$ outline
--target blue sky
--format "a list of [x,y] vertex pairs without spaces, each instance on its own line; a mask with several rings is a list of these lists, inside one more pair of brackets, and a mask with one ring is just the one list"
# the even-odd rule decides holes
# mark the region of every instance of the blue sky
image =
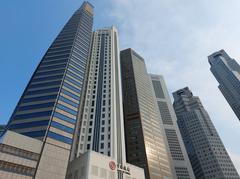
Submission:
[[[131,47],[144,57],[149,71],[150,72],[164,75],[170,93],[182,87],[189,86],[193,93],[201,98],[203,104],[209,113],[216,128],[240,174],[240,144],[237,142],[240,137],[240,123],[234,114],[217,87],[217,83],[210,71],[207,56],[213,52],[222,48],[226,50],[228,54],[239,62],[240,58],[240,27],[239,23],[240,11],[240,1],[236,0],[221,1],[217,0],[185,0],[181,1],[175,0],[92,0],[90,1],[95,7],[94,29],[114,25],[118,28],[120,37],[120,45],[121,49]],[[0,78],[1,82],[0,89],[0,123],[6,123],[10,116],[31,76],[44,53],[73,12],[81,5],[82,1],[78,0],[45,0],[37,1],[27,0],[23,1],[15,0],[1,0],[0,5]]]

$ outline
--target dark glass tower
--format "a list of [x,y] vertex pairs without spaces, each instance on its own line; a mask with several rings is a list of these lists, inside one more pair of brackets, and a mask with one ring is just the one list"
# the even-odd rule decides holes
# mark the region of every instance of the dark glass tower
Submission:
[[[40,159],[39,159],[35,176],[37,178],[62,178],[65,174],[68,160],[73,138],[75,127],[78,117],[82,113],[81,108],[84,91],[85,77],[87,73],[89,55],[90,51],[93,20],[93,6],[85,1],[82,6],[76,11],[61,31],[49,48],[39,64],[15,109],[7,126],[7,129],[43,141],[43,145]],[[47,169],[43,169],[45,165],[52,165]]]
[[195,177],[198,179],[239,179],[239,176],[224,146],[209,116],[207,112],[204,108],[198,96],[193,96],[192,92],[187,87],[177,91],[173,93],[174,101],[173,105],[177,116],[177,120],[180,131],[190,160],[194,171]]
[[160,116],[151,80],[147,72],[146,66],[143,58],[131,49],[127,49],[120,52],[122,76],[123,95],[124,123],[125,136],[126,150],[127,162],[140,167],[144,168],[146,179],[157,179],[164,178],[168,179],[173,178],[173,173],[171,168],[170,157],[167,151],[167,147],[164,140],[164,132],[160,122]]
[[219,83],[219,86],[218,86],[220,90],[238,118],[240,121],[240,65],[233,59],[229,57],[227,53],[223,50],[214,53],[208,57],[211,67],[210,69],[213,74]]

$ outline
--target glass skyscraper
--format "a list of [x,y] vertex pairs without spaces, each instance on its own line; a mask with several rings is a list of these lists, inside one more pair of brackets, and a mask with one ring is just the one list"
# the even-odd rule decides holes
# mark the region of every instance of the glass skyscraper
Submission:
[[36,171],[34,175],[35,178],[64,178],[66,172],[69,156],[74,134],[75,126],[82,113],[81,106],[83,104],[85,79],[88,69],[89,58],[93,23],[93,6],[85,1],[82,6],[77,10],[66,24],[49,48],[40,62],[16,107],[6,128],[20,134],[43,141],[41,156],[38,161]]
[[230,58],[228,54],[223,50],[214,53],[208,57],[211,67],[210,69],[213,74],[219,83],[218,87],[231,107],[238,118],[240,121],[240,65],[234,59]]
[[191,162],[196,179],[238,179],[240,178],[225,148],[210,118],[207,112],[204,108],[198,96],[193,96],[192,92],[187,87],[176,91],[173,93],[174,101],[173,105],[177,116],[177,121],[188,155]]
[[147,72],[146,66],[143,58],[131,49],[127,49],[120,52],[122,76],[123,94],[124,121],[125,133],[127,162],[140,167],[144,168],[146,179],[172,179],[173,177],[170,160],[170,156],[168,154],[166,144],[164,138],[164,132],[160,122],[160,114],[159,114],[156,100],[151,80]]
[[159,75],[151,74],[150,76],[151,78],[158,106],[161,118],[161,125],[163,126],[165,135],[165,139],[168,147],[171,158],[171,165],[174,172],[174,176],[178,179],[193,179],[195,178],[185,147],[178,127],[176,115],[173,108],[168,92],[163,76]]

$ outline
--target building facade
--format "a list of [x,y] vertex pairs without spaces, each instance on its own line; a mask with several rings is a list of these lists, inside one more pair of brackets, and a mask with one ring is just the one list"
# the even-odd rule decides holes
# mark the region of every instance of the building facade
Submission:
[[175,178],[180,179],[193,179],[195,178],[185,147],[178,127],[176,115],[173,108],[169,95],[163,76],[152,74],[150,75],[155,93],[155,97],[156,97],[159,110],[161,118],[161,125],[162,125],[164,129],[166,142],[169,150],[170,151],[171,161],[172,168],[174,172]]
[[[117,160],[111,157],[101,153],[93,151],[88,151],[83,154],[69,163],[66,179],[145,179],[144,173],[143,169],[127,163],[123,164],[122,165],[117,162]],[[123,176],[118,175],[118,173],[123,173]]]
[[177,121],[189,158],[191,162],[194,173],[196,178],[199,179],[238,179],[240,178],[225,148],[210,118],[207,112],[204,108],[200,100],[197,96],[193,96],[192,92],[187,87],[176,91],[173,93],[174,101],[173,105],[177,116]]
[[0,125],[0,137],[2,135],[5,129],[6,125]]
[[79,140],[76,146],[78,156],[89,150],[92,150],[106,155],[125,160],[125,153],[123,125],[122,96],[121,88],[120,65],[118,43],[118,36],[116,28],[112,27],[110,28],[98,30],[93,33],[93,39],[91,55],[91,62],[90,62],[88,79],[86,91],[86,98],[84,106],[84,111],[81,123],[79,129]]
[[[71,161],[68,168],[67,177],[69,179],[73,178],[80,179],[98,179],[102,178],[117,179],[144,179],[144,173],[143,169],[134,166],[126,163],[125,148],[123,117],[122,92],[120,69],[120,64],[117,29],[114,27],[97,30],[93,33],[91,55],[89,69],[89,73],[87,82],[83,116],[82,117],[78,127],[78,139],[73,146],[73,150],[76,155]],[[125,170],[129,167],[129,171]]]
[[126,147],[127,162],[140,167],[144,168],[146,179],[168,179],[173,178],[170,161],[170,159],[164,139],[164,132],[160,122],[160,114],[159,114],[153,88],[150,78],[147,72],[145,63],[143,58],[131,49],[127,49],[120,52],[122,76],[123,94],[124,120]]
[[240,121],[240,65],[233,59],[223,50],[219,51],[214,53],[208,57],[211,67],[210,69],[213,74],[219,83],[218,87],[231,107],[234,112]]
[[60,179],[65,177],[68,162],[76,123],[82,113],[81,109],[82,101],[84,96],[83,89],[88,68],[93,22],[93,8],[91,4],[84,2],[81,7],[77,10],[66,24],[49,48],[42,59],[34,73],[23,94],[15,109],[7,126],[7,129],[15,132],[38,140],[42,142],[42,146],[34,175],[34,178],[39,179],[47,178],[56,179]]
[[23,135],[22,135],[9,130],[5,132],[0,141],[0,178],[3,179],[32,179],[34,176],[37,166],[38,161],[40,157],[41,150],[43,142],[37,139],[36,139]]

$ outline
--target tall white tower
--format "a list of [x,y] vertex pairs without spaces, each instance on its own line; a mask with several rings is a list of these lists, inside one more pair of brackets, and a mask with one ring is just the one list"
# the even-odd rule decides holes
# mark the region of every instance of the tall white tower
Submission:
[[98,30],[93,33],[92,42],[91,61],[90,59],[88,81],[86,89],[86,98],[83,111],[84,110],[80,126],[78,147],[78,156],[89,150],[92,150],[109,156],[117,159],[118,163],[125,162],[125,154],[123,120],[122,97],[122,93],[120,69],[118,38],[117,29],[114,27]]
[[77,126],[74,144],[72,148],[72,158],[68,168],[67,179],[75,178],[88,179],[98,179],[102,178],[117,179],[131,179],[133,178],[144,179],[144,170],[140,168],[127,163],[126,164],[125,142],[123,114],[122,89],[121,80],[120,63],[117,28],[113,27],[110,27],[93,32],[92,39],[92,45],[91,49],[90,62],[88,66],[88,71],[87,82],[85,88],[85,99],[83,107],[83,114],[80,118],[80,122]]

